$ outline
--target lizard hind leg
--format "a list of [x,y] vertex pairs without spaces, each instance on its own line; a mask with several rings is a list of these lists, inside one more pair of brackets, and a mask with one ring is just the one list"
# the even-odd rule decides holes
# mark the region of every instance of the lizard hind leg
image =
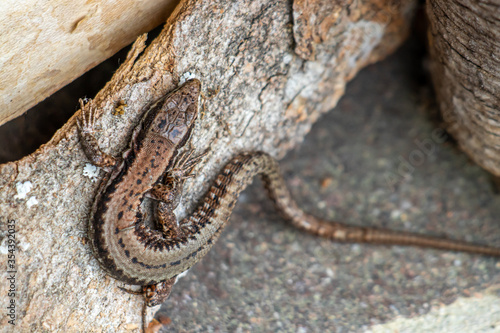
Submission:
[[130,294],[135,295],[143,295],[147,306],[153,306],[158,305],[164,302],[168,297],[172,291],[172,288],[177,280],[177,275],[167,280],[153,284],[142,286],[142,290],[133,290],[121,287],[118,288]]
[[156,225],[166,240],[174,240],[178,239],[184,235],[178,224],[176,215],[175,215],[174,210],[180,202],[181,193],[180,193],[182,181],[178,181],[168,180],[166,184],[156,184],[150,191],[146,193],[146,196],[158,202],[155,209]]
[[142,292],[144,296],[147,306],[152,307],[161,304],[168,298],[177,279],[177,276],[176,276],[156,284],[143,286],[142,288]]
[[117,287],[121,290],[131,294],[138,295],[143,295],[145,302],[142,311],[142,320],[143,332],[148,332],[147,327],[146,315],[147,313],[147,307],[151,307],[162,304],[168,298],[177,279],[175,275],[174,277],[156,284],[142,286],[141,291],[136,291],[128,289],[121,287]]
[[163,303],[169,296],[171,292],[173,286],[177,279],[177,275],[171,278],[156,284],[142,286],[141,290],[137,291],[121,287],[117,287],[127,293],[135,295],[143,295],[145,299],[147,306],[152,307]]

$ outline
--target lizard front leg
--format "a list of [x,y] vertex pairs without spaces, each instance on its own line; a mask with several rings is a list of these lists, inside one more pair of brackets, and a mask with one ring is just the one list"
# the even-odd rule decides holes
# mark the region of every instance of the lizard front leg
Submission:
[[178,179],[168,178],[167,184],[159,184],[154,186],[148,194],[147,196],[151,198],[159,201],[156,210],[156,222],[157,226],[162,233],[165,239],[175,240],[184,236],[183,232],[179,226],[177,220],[174,210],[177,207],[181,197],[181,189],[184,181]]
[[[156,210],[156,222],[165,239],[178,239],[185,236],[178,223],[174,210],[177,206],[180,200],[183,181],[176,181],[171,179],[165,184],[161,184],[154,186],[147,196],[153,199],[159,200]],[[163,303],[169,296],[173,286],[177,279],[177,275],[171,278],[156,284],[142,286],[142,294],[145,300],[147,306],[152,307]]]
[[[182,196],[182,189],[185,179],[193,176],[192,171],[194,167],[208,152],[208,150],[196,156],[192,156],[194,150],[190,149],[177,156],[172,167],[165,176],[165,184],[161,184],[155,185],[147,195],[150,198],[159,201],[156,209],[156,220],[157,226],[163,234],[166,239],[176,240],[185,237],[185,232],[178,222],[174,210],[178,205]],[[173,286],[177,279],[177,275],[171,278],[156,284],[143,286],[142,293],[148,306],[154,306],[163,303],[169,296]]]
[[81,144],[85,154],[90,161],[94,165],[108,170],[112,167],[117,164],[117,159],[105,153],[101,150],[95,137],[94,136],[95,129],[96,109],[90,101],[85,106],[82,99],[80,98],[81,114],[76,120]]
[[182,196],[182,188],[186,179],[195,176],[192,172],[194,167],[208,152],[208,150],[196,156],[192,156],[194,151],[192,148],[178,155],[175,159],[172,168],[166,174],[164,178],[164,184],[157,184],[146,194],[150,198],[159,201],[156,210],[156,220],[157,226],[163,234],[165,238],[174,240],[186,236],[178,222],[175,213],[173,212],[178,205]]

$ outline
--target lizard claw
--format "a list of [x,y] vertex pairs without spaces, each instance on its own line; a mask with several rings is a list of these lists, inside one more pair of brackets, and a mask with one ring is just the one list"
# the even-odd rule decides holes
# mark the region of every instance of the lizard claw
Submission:
[[96,110],[93,105],[91,99],[79,99],[80,106],[81,112],[80,116],[76,118],[78,128],[81,133],[90,133],[94,132],[95,123],[96,115]]
[[94,132],[95,123],[97,116],[96,108],[89,98],[84,100],[80,99],[79,101],[81,109],[81,114],[76,119],[79,134],[81,141],[82,147],[88,159],[96,166],[103,168],[108,169],[116,164],[118,160],[110,155],[106,154],[100,149],[97,141],[93,134]]

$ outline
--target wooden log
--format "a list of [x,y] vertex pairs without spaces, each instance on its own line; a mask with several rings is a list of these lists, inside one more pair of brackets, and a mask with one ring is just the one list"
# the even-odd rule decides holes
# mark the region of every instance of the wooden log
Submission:
[[18,116],[50,95],[134,41],[137,35],[149,31],[164,22],[178,2],[177,0],[155,1],[157,0],[135,1],[73,1],[67,2],[59,0],[39,1],[3,1],[0,8],[0,125]]
[[494,1],[445,0],[428,0],[427,5],[427,12],[430,22],[428,35],[431,60],[431,72],[440,109],[447,126],[447,130],[454,136],[460,147],[477,163],[496,176],[500,176],[500,32],[499,3]]

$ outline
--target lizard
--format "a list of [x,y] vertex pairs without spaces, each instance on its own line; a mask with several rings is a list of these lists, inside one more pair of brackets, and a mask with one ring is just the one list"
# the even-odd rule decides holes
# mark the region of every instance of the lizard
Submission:
[[[500,257],[500,248],[472,244],[466,242],[374,227],[356,226],[320,219],[301,210],[288,191],[277,161],[265,152],[244,152],[234,157],[226,164],[192,214],[178,222],[174,211],[179,203],[185,178],[192,177],[192,171],[207,152],[193,156],[193,150],[183,151],[191,135],[197,116],[201,84],[199,80],[192,79],[158,100],[147,108],[141,120],[133,131],[129,147],[120,158],[112,157],[101,150],[94,136],[96,109],[80,100],[82,112],[77,119],[77,128],[85,155],[94,164],[108,171],[101,183],[93,204],[88,226],[88,235],[94,255],[102,268],[112,277],[129,284],[142,286],[142,292],[148,306],[158,305],[167,299],[178,275],[189,269],[205,255],[217,240],[228,220],[240,193],[260,174],[270,198],[281,215],[294,226],[306,232],[340,242],[417,246]],[[149,226],[145,223],[147,212],[142,211],[141,204],[146,197],[156,202],[155,217],[156,227]]]

